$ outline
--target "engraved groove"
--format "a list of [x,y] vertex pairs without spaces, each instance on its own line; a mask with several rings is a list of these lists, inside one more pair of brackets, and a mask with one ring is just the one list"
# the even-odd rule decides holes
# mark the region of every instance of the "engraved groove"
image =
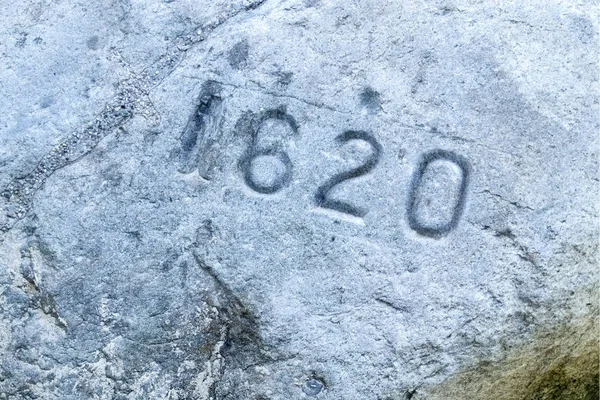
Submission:
[[[256,150],[243,160],[241,165],[243,170],[244,181],[251,189],[258,193],[265,194],[272,194],[282,189],[288,185],[291,180],[293,167],[291,161],[286,153],[276,148],[272,148],[270,149]],[[251,165],[253,160],[262,156],[273,156],[282,163],[285,169],[282,175],[278,176],[275,181],[269,184],[263,184],[255,181]]]
[[[470,177],[470,168],[466,159],[453,152],[444,150],[434,150],[424,154],[413,176],[410,189],[407,210],[407,217],[410,228],[421,235],[434,238],[439,238],[445,236],[457,226],[465,207],[466,199],[466,194]],[[436,161],[446,161],[451,163],[457,167],[460,172],[461,178],[455,203],[452,208],[452,215],[445,224],[427,224],[420,220],[418,213],[418,208],[426,207],[428,204],[423,205],[419,199],[421,187],[423,183],[423,179],[430,165]]]
[[208,80],[203,86],[198,99],[198,103],[185,128],[180,138],[181,146],[179,152],[179,163],[178,170],[182,173],[190,173],[197,169],[200,176],[208,181],[214,177],[214,171],[217,167],[221,147],[225,147],[227,139],[223,137],[222,125],[223,121],[223,100],[220,94],[221,88],[217,83]]
[[361,218],[366,215],[367,210],[342,201],[329,199],[328,194],[334,187],[348,180],[362,176],[373,170],[378,163],[382,152],[382,147],[373,136],[364,131],[347,131],[335,138],[337,142],[342,145],[352,140],[361,140],[367,142],[371,147],[373,152],[369,158],[360,166],[350,170],[336,174],[326,182],[318,188],[315,198],[316,205],[320,207],[329,209]]
[[[260,148],[258,141],[258,136],[261,126],[269,120],[276,120],[284,122],[291,130],[293,135],[298,134],[298,126],[294,118],[285,111],[285,108],[281,107],[280,108],[265,110],[258,118],[254,118],[250,124],[250,134],[251,140],[248,149],[239,162],[239,168],[241,169],[244,181],[249,188],[258,193],[265,194],[272,194],[277,192],[288,186],[291,180],[293,172],[293,165],[287,153],[283,150],[283,146],[278,143],[266,148]],[[273,182],[266,184],[258,182],[254,179],[252,164],[255,158],[269,156],[274,157],[283,165],[284,169],[283,173],[276,178]]]

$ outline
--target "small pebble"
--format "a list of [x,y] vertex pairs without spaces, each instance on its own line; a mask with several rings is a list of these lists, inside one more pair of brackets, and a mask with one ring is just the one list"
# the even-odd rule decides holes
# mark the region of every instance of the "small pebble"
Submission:
[[315,396],[319,394],[322,390],[324,386],[323,382],[313,377],[307,380],[302,389],[305,394],[309,396]]

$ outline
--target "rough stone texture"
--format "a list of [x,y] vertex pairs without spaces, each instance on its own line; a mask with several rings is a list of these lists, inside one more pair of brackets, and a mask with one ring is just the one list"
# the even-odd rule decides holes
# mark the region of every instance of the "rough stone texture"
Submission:
[[598,398],[598,155],[598,1],[431,1],[245,0],[201,2],[182,0],[26,0],[2,5],[0,35],[0,399],[252,399],[586,399]]

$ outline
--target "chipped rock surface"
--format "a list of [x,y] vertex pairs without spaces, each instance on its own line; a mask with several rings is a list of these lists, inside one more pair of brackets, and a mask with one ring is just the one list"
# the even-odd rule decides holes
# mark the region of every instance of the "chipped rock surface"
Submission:
[[598,1],[481,1],[189,0],[26,0],[2,4],[0,23],[0,399],[136,399],[253,400],[304,399],[379,400],[468,399],[597,399],[597,355],[598,323]]

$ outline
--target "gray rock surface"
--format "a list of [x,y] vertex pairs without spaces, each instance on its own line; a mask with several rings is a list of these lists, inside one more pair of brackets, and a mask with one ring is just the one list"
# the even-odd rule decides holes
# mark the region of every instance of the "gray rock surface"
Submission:
[[[2,5],[0,35],[0,399],[395,399],[428,399],[441,384],[482,362],[494,363],[535,340],[537,333],[598,318],[598,1],[457,1],[217,0],[210,2],[175,0],[26,0]],[[571,348],[579,348],[586,335],[576,341],[568,329]],[[597,324],[591,324],[590,338],[597,341]]]

